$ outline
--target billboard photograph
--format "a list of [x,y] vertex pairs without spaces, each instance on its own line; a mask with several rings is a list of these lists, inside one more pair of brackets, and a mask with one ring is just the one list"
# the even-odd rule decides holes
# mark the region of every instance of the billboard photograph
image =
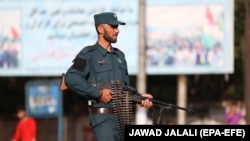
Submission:
[[194,0],[189,1],[185,0],[172,1],[156,0],[158,1],[148,0],[146,11],[146,41],[147,45],[146,50],[146,54],[147,74],[193,74],[216,73],[233,73],[233,8],[233,0],[200,1]]

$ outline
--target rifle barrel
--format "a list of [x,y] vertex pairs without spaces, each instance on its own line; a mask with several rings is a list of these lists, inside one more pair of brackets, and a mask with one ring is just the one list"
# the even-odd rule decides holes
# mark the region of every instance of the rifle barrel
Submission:
[[153,104],[156,104],[160,106],[164,106],[174,108],[179,109],[190,112],[194,112],[192,109],[188,108],[180,107],[173,104],[162,102],[164,101],[160,101],[155,99],[151,99],[151,102],[152,100]]

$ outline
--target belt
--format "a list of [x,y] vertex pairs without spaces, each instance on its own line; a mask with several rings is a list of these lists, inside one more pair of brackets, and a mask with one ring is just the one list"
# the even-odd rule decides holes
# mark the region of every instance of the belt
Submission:
[[114,108],[98,108],[90,107],[89,110],[91,114],[96,114],[103,113],[110,114],[114,114]]

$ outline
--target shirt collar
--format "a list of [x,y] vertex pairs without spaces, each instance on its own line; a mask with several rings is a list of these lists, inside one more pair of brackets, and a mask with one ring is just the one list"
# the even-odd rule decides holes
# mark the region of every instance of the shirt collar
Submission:
[[[96,44],[97,46],[98,51],[104,56],[106,56],[109,52],[106,50],[97,42]],[[114,53],[115,53],[115,51],[113,47],[111,45],[111,52]]]

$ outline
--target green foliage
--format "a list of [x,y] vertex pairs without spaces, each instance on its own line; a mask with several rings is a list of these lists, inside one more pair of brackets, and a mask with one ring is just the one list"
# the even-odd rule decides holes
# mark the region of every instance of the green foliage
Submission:
[[235,0],[234,22],[234,63],[234,74],[230,75],[230,82],[229,86],[226,90],[224,94],[224,96],[233,98],[234,99],[243,99],[243,77],[244,79],[243,72],[243,54],[244,32],[245,24],[244,26],[245,20],[245,8],[244,4],[245,4],[244,0]]
[[244,27],[245,17],[245,11],[244,0],[235,0],[235,4],[234,21],[234,31],[235,39],[234,37],[235,53],[234,51],[235,55],[235,59],[236,61],[240,61],[241,60],[242,62],[242,43],[244,36],[244,29],[245,25]]

